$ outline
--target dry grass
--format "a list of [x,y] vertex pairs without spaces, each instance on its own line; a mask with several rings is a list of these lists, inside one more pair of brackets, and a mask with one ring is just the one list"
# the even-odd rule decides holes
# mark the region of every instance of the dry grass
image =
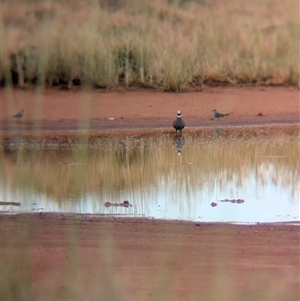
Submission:
[[21,86],[27,83],[36,83],[52,85],[81,85],[109,89],[115,89],[119,87],[142,86],[171,91],[178,91],[216,84],[276,84],[286,84],[299,85],[299,28],[298,4],[297,0],[290,0],[283,2],[279,0],[245,2],[241,0],[232,0],[226,3],[222,0],[166,1],[160,0],[152,1],[146,0],[84,1],[72,0],[63,2],[59,1],[6,1],[2,2],[2,20],[1,24],[2,38],[0,73],[5,84],[16,83]]

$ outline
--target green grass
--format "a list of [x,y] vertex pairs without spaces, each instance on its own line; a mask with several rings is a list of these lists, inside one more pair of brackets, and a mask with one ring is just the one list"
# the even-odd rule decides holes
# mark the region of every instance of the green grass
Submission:
[[262,2],[257,0],[245,3],[241,0],[231,0],[225,4],[222,0],[192,1],[135,0],[127,1],[87,1],[71,0],[63,2],[54,0],[38,1],[4,0],[2,6],[2,19],[1,23],[2,41],[0,65],[0,76],[6,85],[15,84],[23,86],[31,83],[45,85],[80,85],[113,90],[123,87],[147,87],[169,91],[183,91],[210,85],[242,85],[280,85],[284,84],[299,86],[299,27],[298,2],[294,0],[285,1],[275,0]]

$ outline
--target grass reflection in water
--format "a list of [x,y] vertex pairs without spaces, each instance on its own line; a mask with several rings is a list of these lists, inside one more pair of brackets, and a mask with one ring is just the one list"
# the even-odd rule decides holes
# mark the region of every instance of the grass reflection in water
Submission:
[[71,143],[63,150],[58,148],[46,149],[26,149],[30,143],[24,144],[25,149],[5,152],[3,158],[4,179],[2,184],[12,190],[32,190],[38,194],[43,194],[59,203],[66,201],[76,202],[80,196],[91,194],[98,195],[99,203],[123,201],[122,196],[126,195],[131,198],[137,208],[146,208],[148,202],[156,202],[158,191],[163,189],[169,198],[169,202],[180,202],[180,198],[184,198],[186,202],[177,205],[188,207],[192,210],[197,190],[204,187],[208,198],[212,191],[224,189],[233,183],[237,192],[242,191],[248,185],[245,181],[252,177],[254,181],[263,185],[271,181],[275,186],[282,186],[290,189],[292,199],[297,197],[300,179],[299,170],[299,133],[296,127],[288,132],[266,130],[261,127],[255,128],[229,130],[223,129],[207,129],[178,136],[171,134],[141,135],[102,137],[80,140]]

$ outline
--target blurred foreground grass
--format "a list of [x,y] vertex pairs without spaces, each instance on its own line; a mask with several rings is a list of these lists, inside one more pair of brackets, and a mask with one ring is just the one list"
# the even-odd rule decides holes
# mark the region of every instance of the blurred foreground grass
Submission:
[[1,24],[2,41],[0,64],[0,75],[2,82],[8,85],[12,83],[22,86],[30,83],[46,85],[82,85],[113,90],[119,87],[141,86],[161,89],[167,91],[183,91],[189,88],[197,88],[206,85],[235,84],[277,85],[286,84],[299,86],[299,16],[298,1],[294,0],[243,1],[239,0],[224,1],[220,0],[154,0],[118,0],[58,1],[54,0],[42,1],[3,0]]

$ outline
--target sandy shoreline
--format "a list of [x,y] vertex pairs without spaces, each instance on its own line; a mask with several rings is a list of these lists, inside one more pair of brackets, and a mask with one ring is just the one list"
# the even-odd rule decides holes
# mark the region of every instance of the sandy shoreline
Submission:
[[[3,133],[12,131],[27,132],[64,132],[83,130],[93,131],[151,129],[155,129],[164,131],[168,130],[172,131],[172,122],[176,115],[177,110],[181,109],[186,125],[186,132],[199,127],[213,127],[253,125],[299,123],[299,90],[294,88],[279,87],[275,88],[208,88],[201,92],[194,92],[178,94],[153,92],[100,93],[94,90],[88,94],[81,91],[63,91],[55,89],[45,90],[42,95],[33,90],[17,90],[7,91],[0,88],[0,93],[2,105],[1,124]],[[227,117],[220,120],[213,120],[212,109],[215,108],[224,113],[233,112]],[[25,110],[25,115],[19,122],[10,117],[22,108]]]

